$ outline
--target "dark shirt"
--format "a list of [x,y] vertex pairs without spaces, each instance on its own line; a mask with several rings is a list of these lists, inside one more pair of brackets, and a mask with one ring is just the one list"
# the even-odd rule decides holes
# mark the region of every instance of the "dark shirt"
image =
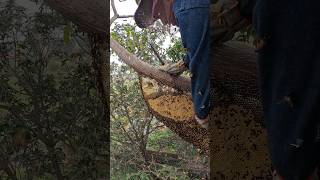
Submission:
[[258,0],[254,10],[253,20],[254,28],[258,37],[265,40],[265,46],[258,51],[259,77],[268,137],[268,147],[273,164],[275,168],[284,179],[297,180],[304,179],[313,172],[319,163],[320,155],[319,141],[320,121],[320,53],[319,49],[320,45],[320,0],[314,0],[303,1],[299,0]]

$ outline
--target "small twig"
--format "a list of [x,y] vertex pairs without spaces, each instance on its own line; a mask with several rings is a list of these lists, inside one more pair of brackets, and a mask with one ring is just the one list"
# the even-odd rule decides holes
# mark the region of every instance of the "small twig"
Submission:
[[117,12],[115,5],[114,0],[111,0],[111,4],[114,15],[114,16],[118,16],[119,14]]
[[79,36],[77,36],[74,38],[77,43],[82,50],[87,54],[90,54],[89,50],[88,52],[89,46],[85,44],[84,45],[85,46],[87,47],[83,47],[83,44],[82,45],[79,41],[80,38],[83,42],[84,40]]
[[156,50],[152,43],[149,43],[150,46],[152,51],[153,51],[159,61],[160,61],[161,65],[162,65],[166,64],[164,62],[157,51]]

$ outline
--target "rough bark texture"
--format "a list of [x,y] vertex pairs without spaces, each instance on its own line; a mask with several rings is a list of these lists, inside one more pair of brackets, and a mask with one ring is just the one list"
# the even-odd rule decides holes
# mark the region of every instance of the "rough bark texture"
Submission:
[[111,39],[110,40],[110,45],[112,49],[127,65],[131,67],[138,73],[145,76],[155,79],[162,84],[172,87],[179,90],[185,91],[189,91],[191,87],[190,86],[190,78],[180,77],[174,77],[164,72],[159,70],[151,65],[141,60],[134,55],[129,52],[117,42],[115,40]]
[[62,15],[81,27],[86,31],[90,32],[101,33],[107,33],[109,29],[109,1],[105,0],[44,0],[48,5],[62,14]]
[[110,81],[109,80],[109,76],[110,64],[108,56],[109,53],[108,48],[109,47],[105,36],[95,33],[90,33],[89,36],[91,48],[91,54],[93,58],[93,63],[92,63],[96,73],[96,79],[97,87],[104,105],[105,113],[106,111],[105,118],[107,122],[109,118],[109,113],[110,106],[109,108],[110,101],[109,94],[109,85]]
[[[110,61],[109,55],[110,55],[109,51],[110,47],[109,48],[109,43],[107,43],[107,39],[104,35],[96,33],[91,33],[87,36],[89,36],[91,47],[92,61],[93,67],[95,71],[96,85],[100,95],[104,108],[104,121],[107,123],[100,123],[106,126],[106,131],[107,137],[105,138],[108,138],[110,133],[109,128],[110,130],[110,122],[109,124],[110,115],[110,73],[109,75],[110,69]],[[105,144],[106,148],[110,146],[110,141],[108,141]],[[108,169],[110,168],[110,164],[108,163],[107,162]],[[107,154],[110,155],[110,152]],[[110,151],[110,149],[107,150]]]

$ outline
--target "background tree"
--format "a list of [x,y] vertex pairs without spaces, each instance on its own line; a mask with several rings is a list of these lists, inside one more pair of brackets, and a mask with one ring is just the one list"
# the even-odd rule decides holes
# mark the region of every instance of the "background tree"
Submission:
[[[1,25],[0,42],[1,46],[0,67],[0,133],[0,177],[6,179],[96,179],[108,177],[108,145],[107,140],[108,124],[105,120],[106,112],[98,90],[96,74],[88,48],[89,41],[85,35],[79,32],[77,28],[54,11],[41,3],[33,4],[36,9],[32,10],[20,6],[13,0],[1,2]],[[70,36],[63,35],[69,31]]]
[[[111,162],[112,166],[111,173],[111,177],[115,179],[121,179],[137,177],[147,177],[153,179],[158,178],[162,179],[167,178],[196,179],[204,177],[208,174],[208,161],[207,157],[199,155],[193,146],[185,142],[166,127],[151,114],[148,109],[140,92],[139,76],[130,68],[118,61],[114,62],[111,67],[111,140]],[[177,59],[181,54],[181,43],[178,38],[171,38],[173,44],[167,48],[163,48],[163,43],[166,38],[167,32],[157,31],[154,29],[148,29],[140,30],[135,25],[125,24],[116,24],[111,31],[111,36],[120,41],[123,46],[130,51],[133,52],[150,64],[161,65],[163,60],[170,56]]]

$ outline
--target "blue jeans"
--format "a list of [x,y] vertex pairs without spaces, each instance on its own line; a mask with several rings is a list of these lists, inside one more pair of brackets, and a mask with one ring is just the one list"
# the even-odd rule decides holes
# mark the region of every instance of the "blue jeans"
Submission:
[[187,55],[184,61],[192,74],[191,79],[191,84],[192,96],[195,112],[198,117],[202,119],[207,117],[209,113],[210,108],[209,99],[210,84],[209,69],[210,65],[209,50],[209,12],[210,0],[175,0],[173,6],[173,11],[177,21],[179,27],[183,45],[187,50]]

